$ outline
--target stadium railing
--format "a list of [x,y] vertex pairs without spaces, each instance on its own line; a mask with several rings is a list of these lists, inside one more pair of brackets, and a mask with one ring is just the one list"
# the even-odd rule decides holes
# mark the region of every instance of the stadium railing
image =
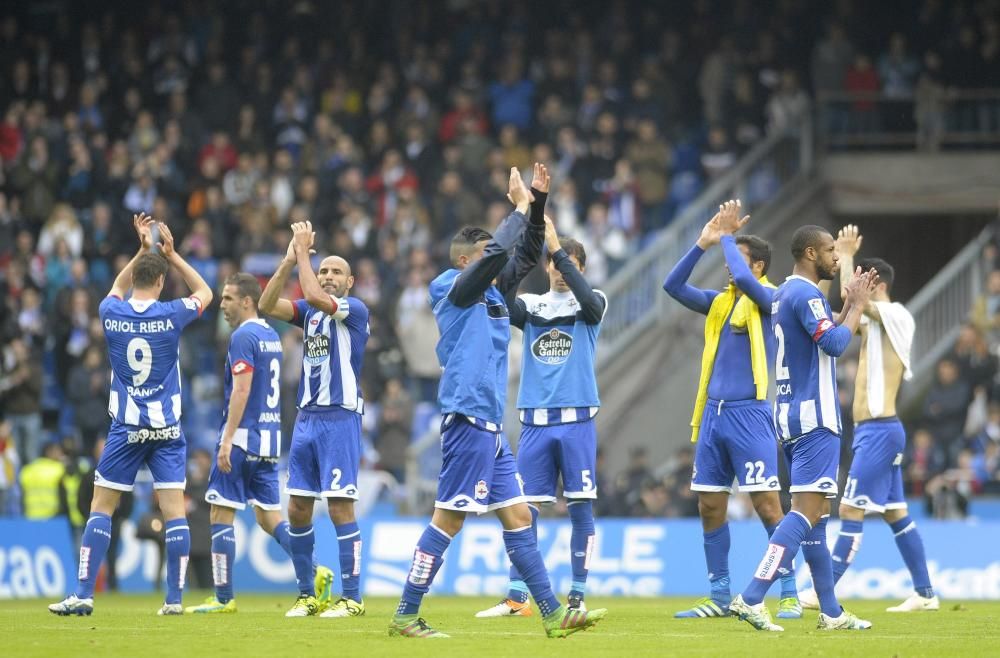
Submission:
[[829,150],[857,150],[914,149],[931,151],[997,147],[1000,143],[1000,89],[954,89],[938,88],[932,91],[889,97],[880,92],[819,92],[816,101],[817,148],[822,152]]
[[807,122],[800,130],[770,135],[759,143],[741,159],[739,163],[715,181],[680,213],[673,223],[662,231],[648,246],[612,277],[602,289],[614,303],[610,304],[602,324],[598,354],[598,371],[610,363],[639,336],[656,323],[666,320],[671,310],[681,312],[678,305],[669,303],[662,291],[663,276],[696,239],[704,224],[725,200],[740,198],[745,207],[759,207],[776,196],[793,179],[810,171],[813,163],[812,127]]
[[995,235],[995,227],[989,226],[967,245],[906,304],[915,320],[915,334],[912,352],[914,356],[911,366],[914,373],[914,379],[905,389],[903,395],[903,405],[909,405],[923,388],[922,384],[933,371],[935,365],[953,346],[961,328],[976,300],[982,292],[987,271],[982,258],[983,249]]

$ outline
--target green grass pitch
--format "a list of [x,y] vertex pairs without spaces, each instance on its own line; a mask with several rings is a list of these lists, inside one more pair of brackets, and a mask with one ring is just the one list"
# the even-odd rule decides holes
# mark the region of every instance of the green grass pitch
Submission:
[[[368,598],[366,616],[353,619],[283,618],[293,596],[239,595],[239,612],[233,615],[158,617],[154,614],[163,599],[152,595],[98,595],[94,616],[63,618],[48,613],[43,600],[0,601],[0,655],[15,657],[96,656],[247,657],[258,656],[355,656],[362,657],[403,656],[410,658],[457,656],[488,658],[513,655],[519,658],[681,656],[836,658],[866,657],[1000,656],[1000,602],[946,601],[938,613],[885,614],[887,601],[847,601],[847,607],[875,624],[871,631],[816,632],[816,612],[807,611],[804,620],[778,620],[786,627],[785,633],[761,633],[734,619],[674,620],[672,613],[692,603],[694,599],[588,599],[590,607],[609,607],[609,616],[595,628],[563,640],[546,639],[537,613],[530,618],[474,619],[474,612],[494,603],[495,599],[428,596],[421,612],[433,626],[452,635],[451,640],[425,641],[387,637],[386,627],[397,600]],[[206,593],[187,592],[185,604],[198,603]]]

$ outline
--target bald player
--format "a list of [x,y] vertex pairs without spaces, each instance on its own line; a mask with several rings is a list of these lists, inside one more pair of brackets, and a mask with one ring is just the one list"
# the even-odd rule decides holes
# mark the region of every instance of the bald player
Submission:
[[[359,496],[357,482],[361,451],[361,417],[365,408],[360,389],[362,358],[369,334],[369,312],[363,301],[347,296],[355,280],[345,259],[331,255],[322,260],[317,276],[310,261],[315,234],[309,221],[292,224],[293,238],[278,269],[265,288],[259,303],[260,311],[273,318],[293,323],[304,330],[303,364],[297,398],[298,413],[289,454],[287,486],[290,546],[300,595],[286,616],[357,617],[366,611],[360,592],[361,537],[353,507]],[[312,519],[315,499],[324,498],[338,538],[342,595],[328,610],[322,610],[314,586],[312,557],[314,542]],[[304,299],[293,301],[279,297],[293,268],[297,267]]]

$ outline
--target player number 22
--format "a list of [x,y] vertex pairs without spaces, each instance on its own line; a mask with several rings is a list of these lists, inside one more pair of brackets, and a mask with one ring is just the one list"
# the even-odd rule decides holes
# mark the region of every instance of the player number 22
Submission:
[[[758,460],[757,462],[749,461],[744,464],[747,471],[745,484],[761,484],[765,483],[764,473],[765,465],[763,461]],[[756,474],[753,472],[756,468]]]
[[129,366],[135,373],[132,377],[132,384],[136,387],[140,386],[149,378],[152,368],[152,353],[151,348],[148,342],[145,338],[138,337],[132,339],[128,344],[126,349],[127,355],[127,359]]

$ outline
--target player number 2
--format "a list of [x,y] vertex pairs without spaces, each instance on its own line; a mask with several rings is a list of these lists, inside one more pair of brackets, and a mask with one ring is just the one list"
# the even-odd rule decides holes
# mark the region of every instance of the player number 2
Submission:
[[783,331],[780,324],[774,324],[774,331],[777,342],[776,363],[776,380],[783,381],[789,379],[789,370],[785,364],[785,347]]
[[270,384],[270,391],[266,399],[266,404],[268,408],[276,408],[279,399],[280,373],[280,365],[278,359],[272,359],[270,362],[270,373],[271,377]]
[[587,470],[581,470],[581,477],[583,485],[583,491],[590,491],[594,487],[593,482],[591,478],[591,472],[588,468]]
[[132,384],[137,387],[142,385],[148,378],[151,372],[152,366],[152,355],[151,348],[147,340],[140,337],[132,339],[128,344],[126,350],[129,367],[136,373],[132,377]]
[[[749,461],[744,464],[747,471],[745,483],[749,485],[752,484],[761,484],[765,483],[764,472],[765,466],[763,461],[758,460],[754,462]],[[753,472],[756,468],[756,474]]]

